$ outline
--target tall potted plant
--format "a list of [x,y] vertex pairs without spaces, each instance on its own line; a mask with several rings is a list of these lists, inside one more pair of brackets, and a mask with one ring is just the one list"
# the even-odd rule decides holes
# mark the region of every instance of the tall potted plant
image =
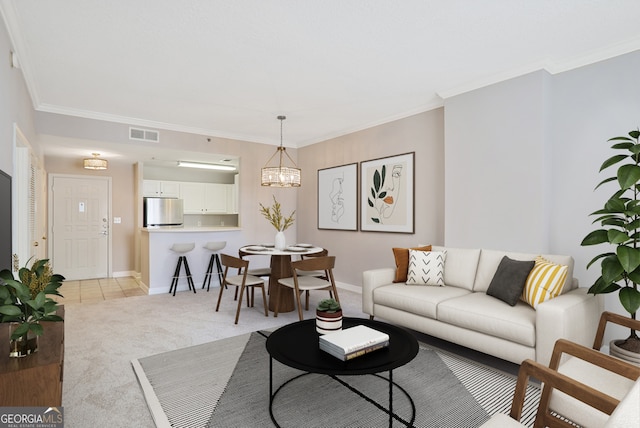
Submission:
[[[600,223],[600,228],[589,233],[580,244],[586,246],[606,243],[614,248],[596,256],[588,263],[587,268],[600,260],[601,275],[589,289],[589,293],[598,294],[617,292],[620,302],[631,318],[636,319],[637,312],[640,307],[640,291],[638,285],[640,281],[640,146],[639,142],[640,130],[628,132],[628,136],[613,137],[607,141],[613,142],[612,148],[616,154],[606,159],[600,168],[600,172],[616,165],[615,175],[606,178],[597,185],[596,189],[607,183],[615,183],[615,190],[605,203],[604,207],[590,214],[596,217],[593,223]],[[636,331],[632,329],[627,339],[612,341],[611,350],[616,346],[622,349],[640,355],[640,339]]]

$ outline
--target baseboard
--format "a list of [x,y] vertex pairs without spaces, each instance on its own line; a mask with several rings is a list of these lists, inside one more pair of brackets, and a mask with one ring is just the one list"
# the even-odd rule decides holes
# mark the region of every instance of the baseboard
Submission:
[[345,289],[345,290],[361,294],[362,293],[362,289],[361,287],[350,284],[338,282],[336,282],[337,289],[338,288]]
[[130,277],[139,278],[139,274],[137,272],[133,271],[122,271],[118,272],[113,272],[112,275],[113,278],[126,277]]
[[[348,283],[336,282],[337,288],[343,289],[360,294],[362,293],[362,288]],[[164,291],[156,290],[155,292],[149,293],[149,287],[141,281],[139,276],[137,276],[138,281],[140,285],[148,294],[160,294],[166,292]],[[185,291],[190,290],[186,284],[182,284],[178,286],[177,291]],[[196,283],[196,288],[200,287]],[[216,286],[212,288],[218,288],[217,283]],[[124,275],[127,276],[135,276],[133,275]]]

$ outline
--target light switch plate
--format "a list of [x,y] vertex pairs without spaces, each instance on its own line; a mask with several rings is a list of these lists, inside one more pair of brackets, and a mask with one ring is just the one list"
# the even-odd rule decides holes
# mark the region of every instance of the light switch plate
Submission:
[[113,219],[113,223],[116,224],[120,224],[121,222],[121,217],[114,217]]

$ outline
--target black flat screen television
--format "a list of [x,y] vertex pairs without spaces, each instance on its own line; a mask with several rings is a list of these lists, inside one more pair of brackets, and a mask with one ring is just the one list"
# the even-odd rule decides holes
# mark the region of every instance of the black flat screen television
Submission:
[[11,270],[12,260],[12,181],[11,176],[0,170],[0,270],[7,269]]

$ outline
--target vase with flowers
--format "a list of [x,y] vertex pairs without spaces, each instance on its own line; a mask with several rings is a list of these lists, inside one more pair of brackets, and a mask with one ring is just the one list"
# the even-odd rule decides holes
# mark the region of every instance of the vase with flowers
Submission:
[[59,304],[48,295],[54,295],[62,297],[58,290],[64,280],[64,276],[53,273],[48,259],[34,260],[30,268],[24,267],[19,270],[17,279],[15,279],[11,271],[7,269],[0,271],[0,323],[7,323],[10,330],[9,357],[22,357],[37,351],[37,337],[43,334],[43,327],[40,323],[44,321],[63,321],[56,313]]
[[292,225],[293,225],[294,221],[295,210],[287,217],[283,216],[280,203],[276,199],[273,195],[274,204],[270,207],[266,207],[260,202],[260,213],[276,228],[277,232],[275,238],[274,247],[279,250],[286,248],[286,243],[284,231]]

